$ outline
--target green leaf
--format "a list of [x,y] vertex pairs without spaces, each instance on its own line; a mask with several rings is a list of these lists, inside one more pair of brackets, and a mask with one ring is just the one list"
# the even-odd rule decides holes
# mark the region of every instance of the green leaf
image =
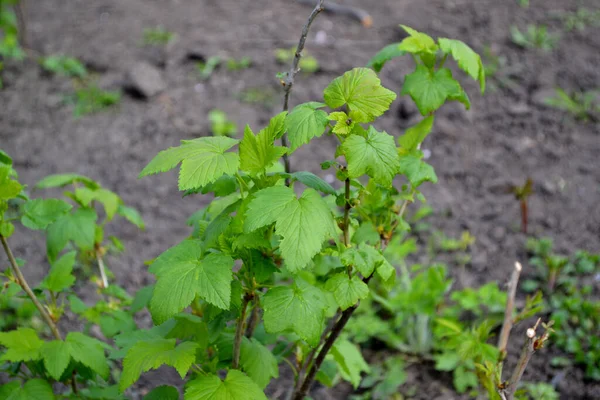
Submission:
[[42,379],[30,379],[24,384],[22,388],[16,380],[6,385],[0,386],[0,397],[7,400],[54,400],[55,398],[50,384],[46,381]]
[[253,174],[257,174],[263,172],[280,158],[288,150],[284,147],[278,146],[274,146],[274,129],[268,129],[262,130],[259,134],[255,136],[247,124],[244,131],[244,137],[241,142],[239,148],[242,169]]
[[343,75],[333,80],[329,86],[325,89],[324,94],[325,103],[332,108],[338,108],[347,103],[349,108],[354,114],[354,119],[358,122],[371,122],[388,110],[391,104],[396,99],[396,94],[382,86],[380,80],[375,72],[368,68],[354,68]]
[[414,188],[419,186],[426,181],[436,183],[438,179],[432,166],[426,163],[413,154],[405,154],[400,159],[400,173],[404,174],[410,182]]
[[330,352],[337,363],[341,374],[343,378],[351,383],[355,389],[359,386],[361,379],[361,373],[370,371],[369,365],[365,361],[363,358],[359,348],[347,340],[337,340]]
[[53,263],[51,268],[48,274],[40,284],[40,288],[49,290],[55,293],[58,293],[72,286],[75,282],[75,277],[72,273],[76,257],[76,252],[72,251],[64,255],[59,259]]
[[199,296],[211,304],[222,309],[228,309],[230,303],[233,260],[229,256],[213,253],[203,257],[202,243],[198,241],[187,240],[161,254],[153,263],[149,271],[157,276],[157,280],[150,303],[150,310],[155,323],[160,324],[181,311],[191,303],[195,296]]
[[264,322],[266,331],[270,333],[293,332],[313,346],[318,345],[324,322],[324,315],[327,305],[324,295],[321,290],[300,279],[296,279],[295,283],[291,286],[280,286],[272,288],[266,293],[263,299],[264,311]]
[[65,339],[69,346],[72,358],[76,361],[84,365],[100,375],[104,380],[108,379],[109,373],[109,367],[104,352],[104,344],[98,340],[90,337],[78,332],[70,332]]
[[10,176],[11,167],[6,165],[0,165],[0,200],[8,200],[14,198],[19,195],[23,187],[15,180],[10,179],[9,174]]
[[10,222],[4,221],[0,221],[0,235],[6,237],[4,238],[8,238],[11,237],[14,232],[14,226],[15,225]]
[[392,43],[394,44],[387,45],[368,61],[367,67],[372,68],[375,72],[379,73],[386,63],[391,60],[402,55],[406,54],[406,52],[400,49],[400,43]]
[[333,128],[333,132],[340,135],[347,135],[351,133],[356,123],[356,121],[344,112],[333,112],[329,114],[328,119],[337,122]]
[[216,375],[207,375],[201,376],[189,383],[186,388],[184,398],[186,400],[266,400],[267,398],[259,387],[254,382],[254,381],[241,372],[236,370],[229,370],[227,376],[223,381]]
[[248,339],[244,338],[241,346],[240,361],[241,366],[248,375],[262,390],[268,385],[272,378],[276,378],[280,375],[277,361],[272,352],[255,338]]
[[162,385],[155,388],[149,393],[143,397],[143,400],[179,400],[179,393],[176,387],[166,385]]
[[91,179],[81,175],[69,173],[67,174],[60,174],[50,175],[46,177],[40,181],[34,187],[43,189],[46,188],[63,187],[70,184],[77,183],[81,183],[85,186],[92,189],[96,189],[100,187],[98,183]]
[[39,339],[35,330],[30,328],[19,328],[19,329],[7,332],[0,332],[0,344],[8,349],[6,351],[2,356],[0,360],[5,361],[17,362],[22,361],[38,360],[41,358],[40,349],[44,343],[43,341]]
[[356,275],[350,279],[346,273],[340,273],[331,277],[327,282],[325,287],[328,291],[332,292],[336,301],[342,310],[344,310],[356,304],[361,299],[365,299],[369,293],[369,289],[366,283],[365,283]]
[[415,54],[422,53],[428,53],[433,54],[437,51],[438,47],[433,39],[428,35],[417,31],[409,27],[404,25],[400,25],[410,36],[406,38],[401,42],[399,46],[399,50],[409,53]]
[[481,93],[484,93],[485,89],[485,70],[480,57],[476,52],[471,49],[468,45],[461,41],[457,40],[443,38],[439,38],[438,41],[442,51],[447,54],[451,54],[458,64],[459,67],[475,80],[479,82]]
[[308,102],[296,106],[287,116],[285,120],[285,130],[287,131],[290,144],[290,151],[292,152],[302,145],[308,143],[314,137],[319,137],[323,134],[328,123],[327,113],[318,109],[325,106],[325,104],[316,102]]
[[335,229],[333,217],[327,204],[315,190],[309,188],[305,190],[301,197],[297,198],[292,188],[281,186],[276,186],[257,191],[249,204],[244,228],[247,233],[275,222],[275,232],[283,237],[280,244],[280,250],[288,268],[293,272],[305,267],[320,250],[325,239],[335,235]]
[[119,196],[109,190],[101,188],[92,190],[86,187],[81,188],[76,188],[75,193],[76,197],[81,201],[84,206],[89,207],[91,202],[95,200],[101,203],[104,207],[106,214],[108,220],[112,220],[117,211],[119,206],[122,202]]
[[409,153],[417,149],[431,131],[433,126],[434,120],[434,116],[429,116],[421,121],[416,125],[409,128],[403,136],[399,137],[398,142],[401,147],[401,154]]
[[471,106],[463,90],[458,82],[452,76],[452,72],[446,68],[442,68],[432,73],[425,65],[417,65],[414,72],[406,76],[401,94],[405,95],[408,94],[413,99],[422,115],[426,115],[438,109],[448,99],[462,101],[467,109]]
[[304,171],[296,172],[290,175],[293,179],[300,182],[306,186],[314,189],[326,194],[336,195],[335,189],[328,183],[316,175],[310,172]]
[[371,126],[368,131],[366,137],[359,135],[351,135],[344,141],[341,147],[348,163],[348,174],[350,178],[357,178],[365,174],[369,175],[378,183],[385,186],[390,186],[395,175],[398,171],[399,167],[399,158],[397,149],[394,142],[394,138],[385,132],[379,132]]
[[131,207],[125,206],[121,204],[117,209],[117,213],[123,217],[128,221],[139,228],[139,229],[144,230],[145,228],[145,224],[141,216],[137,210]]
[[200,317],[190,314],[182,314],[184,313],[174,316],[175,324],[174,326],[165,337],[168,338],[175,338],[181,340],[192,340],[198,344],[199,348],[203,349],[208,346],[208,330],[206,322]]
[[362,243],[361,243],[358,248],[352,247],[345,249],[341,256],[341,261],[344,266],[353,266],[365,277],[370,276],[373,272],[375,267],[380,263],[381,255],[379,251],[372,246]]
[[59,218],[48,227],[46,240],[48,256],[51,261],[55,260],[57,256],[64,248],[71,239],[72,241],[83,250],[93,249],[95,241],[96,222],[97,216],[95,210],[84,208],[79,208],[70,214],[66,214]]
[[240,160],[238,154],[226,151],[235,145],[239,141],[223,136],[218,137],[203,137],[192,140],[183,140],[181,146],[170,148],[159,153],[142,171],[139,176],[140,178],[148,175],[167,171],[174,168],[181,162],[179,178],[179,190],[195,189],[215,181],[223,175],[232,175],[238,171]]
[[156,339],[137,343],[129,350],[123,362],[123,370],[119,384],[119,388],[122,392],[138,380],[141,374],[150,370],[158,368],[164,364],[174,367],[183,380],[196,357],[196,350],[199,344],[191,342],[183,342],[176,347],[176,339]]
[[68,343],[60,340],[54,340],[43,344],[40,350],[44,363],[46,369],[51,377],[58,381],[67,367],[71,359],[70,352],[70,347]]
[[152,297],[153,290],[155,285],[150,285],[140,288],[136,293],[130,307],[130,313],[136,313],[147,307]]
[[13,161],[11,157],[4,151],[1,148],[0,150],[0,164],[5,164],[3,165],[11,166],[13,165]]
[[23,215],[21,219],[22,224],[28,228],[33,230],[44,229],[58,218],[62,216],[69,211],[72,207],[70,204],[62,200],[56,199],[36,199],[27,202],[23,208]]
[[119,349],[110,353],[110,358],[116,360],[124,358],[129,350],[138,342],[164,338],[172,331],[176,324],[175,319],[171,319],[162,324],[146,330],[137,330],[120,334],[114,337],[115,343]]

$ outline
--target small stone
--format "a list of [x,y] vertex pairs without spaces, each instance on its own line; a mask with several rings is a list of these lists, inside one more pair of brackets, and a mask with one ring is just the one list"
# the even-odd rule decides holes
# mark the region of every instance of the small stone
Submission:
[[128,72],[127,89],[131,90],[142,97],[147,98],[151,97],[165,90],[166,85],[161,75],[161,72],[150,64],[143,62],[139,62],[132,67]]
[[520,116],[529,115],[531,112],[531,108],[525,103],[518,103],[510,106],[507,111],[510,115],[515,116]]

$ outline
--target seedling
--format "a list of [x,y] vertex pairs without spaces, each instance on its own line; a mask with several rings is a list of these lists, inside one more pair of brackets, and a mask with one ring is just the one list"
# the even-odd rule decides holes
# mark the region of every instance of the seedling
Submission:
[[229,71],[236,71],[245,69],[249,68],[252,64],[252,60],[250,57],[244,56],[246,57],[243,57],[238,60],[231,58],[227,59],[227,61],[226,66]]
[[575,118],[584,122],[591,121],[596,121],[599,119],[600,111],[600,91],[596,90],[592,90],[583,92],[574,92],[570,95],[564,90],[560,88],[556,88],[556,96],[545,99],[545,103],[550,106],[569,113]]
[[512,26],[510,30],[513,43],[524,48],[536,48],[545,51],[550,51],[555,48],[560,38],[558,34],[549,33],[546,26],[538,26],[529,24],[525,32],[521,32],[516,26]]
[[254,105],[261,105],[267,109],[272,108],[276,104],[278,100],[276,96],[276,92],[270,87],[251,87],[244,90],[240,93],[240,99],[242,102]]
[[[310,74],[317,72],[321,68],[316,58],[307,54],[306,54],[300,59],[299,66],[300,70],[305,73]],[[287,49],[280,48],[275,51],[275,57],[277,62],[281,64],[289,64],[294,59],[295,53],[295,48]]]
[[596,27],[600,26],[600,10],[592,10],[582,7],[573,12],[559,12],[554,15],[562,20],[565,30],[569,32],[576,30],[580,32],[584,31],[589,27]]
[[232,137],[236,136],[237,132],[237,126],[234,121],[229,120],[226,113],[222,110],[214,109],[209,112],[208,117],[211,123],[211,130],[214,136],[227,136]]
[[85,83],[76,89],[74,95],[69,98],[69,102],[74,104],[73,114],[75,118],[101,111],[119,103],[121,96],[120,91],[107,91],[100,88],[95,83]]
[[174,40],[175,40],[176,36],[173,32],[168,31],[161,26],[154,28],[145,28],[143,34],[143,44],[151,46],[165,46]]
[[521,218],[521,231],[527,235],[528,221],[528,201],[529,197],[533,194],[533,183],[531,179],[527,177],[525,184],[521,186],[512,186],[510,190],[514,194],[515,198],[520,204]]
[[201,80],[208,80],[214,71],[221,63],[221,58],[217,56],[211,56],[204,62],[199,62],[195,64],[199,74]]
[[88,73],[86,68],[77,58],[65,56],[56,55],[54,56],[49,56],[41,59],[40,63],[43,69],[52,73],[64,76],[77,78],[81,79],[86,77]]
[[[12,6],[17,2],[15,1],[0,0],[0,60],[21,60],[25,57],[25,54],[19,43],[19,27],[16,15]],[[4,64],[0,61],[0,73],[2,72]],[[0,77],[0,90],[3,86],[1,76]]]
[[523,8],[529,8],[530,3],[529,0],[516,0],[519,6]]

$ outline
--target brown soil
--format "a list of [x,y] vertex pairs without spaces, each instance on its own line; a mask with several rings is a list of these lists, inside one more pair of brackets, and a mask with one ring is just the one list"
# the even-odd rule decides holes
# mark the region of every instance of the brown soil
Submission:
[[[147,230],[141,233],[124,222],[113,228],[123,238],[128,251],[124,257],[109,261],[119,281],[132,292],[152,280],[142,264],[190,234],[184,219],[210,199],[196,196],[182,198],[176,187],[176,172],[138,180],[136,175],[158,151],[178,144],[179,140],[209,134],[208,111],[220,107],[242,127],[245,122],[258,129],[281,108],[282,93],[275,74],[287,68],[275,63],[273,49],[294,46],[309,9],[291,1],[237,0],[204,1],[192,0],[49,0],[27,3],[30,47],[41,54],[62,53],[82,58],[96,73],[102,88],[119,88],[127,68],[141,59],[162,65],[168,90],[147,102],[127,95],[115,109],[75,120],[62,97],[73,90],[68,79],[45,75],[34,61],[8,66],[3,75],[6,88],[0,92],[0,147],[13,156],[22,181],[31,185],[50,173],[74,172],[90,176],[121,195],[125,201],[140,210],[147,222]],[[319,16],[309,36],[307,50],[319,60],[323,70],[313,76],[299,75],[292,96],[292,105],[321,99],[323,89],[332,79],[352,67],[364,65],[378,49],[401,38],[399,22],[438,36],[462,39],[480,52],[488,45],[507,58],[507,68],[498,74],[513,83],[502,85],[492,78],[495,89],[480,97],[474,84],[466,85],[474,107],[466,113],[456,103],[444,107],[438,114],[433,133],[425,144],[439,177],[439,184],[426,186],[425,192],[436,213],[433,225],[453,237],[468,229],[478,239],[472,248],[472,262],[459,277],[462,285],[477,285],[492,280],[505,282],[515,258],[525,261],[518,203],[503,188],[532,178],[535,192],[530,201],[530,234],[553,237],[558,251],[600,251],[600,134],[598,124],[577,122],[565,113],[541,106],[535,95],[558,86],[571,90],[587,90],[600,87],[600,28],[589,28],[584,32],[563,33],[557,49],[551,52],[519,49],[510,43],[509,27],[514,24],[523,28],[529,23],[547,24],[554,32],[561,28],[560,22],[549,15],[552,10],[574,10],[580,5],[592,8],[599,6],[595,0],[549,0],[533,3],[529,9],[520,8],[514,0],[379,0],[371,3],[349,0],[344,3],[369,8],[375,24],[368,29],[347,18],[328,14]],[[549,367],[550,350],[536,355],[524,379],[548,381],[564,373],[558,385],[562,399],[600,399],[600,384],[585,381],[580,369],[558,370]],[[254,60],[251,69],[233,72],[220,68],[207,81],[199,82],[193,63],[186,61],[187,52],[237,57],[249,56]],[[409,385],[418,384],[418,399],[452,399],[451,379],[427,366],[411,367]],[[45,267],[43,238],[18,234],[13,240],[14,252],[28,261],[25,273],[35,281]],[[325,137],[293,154],[292,168],[320,173],[319,162],[331,157],[334,141]],[[415,111],[406,98],[399,98],[377,126],[396,136],[415,120]],[[177,41],[162,53],[140,45],[143,29],[160,25],[178,35]],[[391,62],[381,75],[385,86],[398,92],[412,61],[408,58]],[[239,93],[256,87],[269,96],[263,104],[242,103]],[[141,381],[149,387],[178,380],[172,375],[161,373]],[[345,391],[323,392],[323,398],[345,398]],[[315,43],[316,35],[326,39],[324,44]]]

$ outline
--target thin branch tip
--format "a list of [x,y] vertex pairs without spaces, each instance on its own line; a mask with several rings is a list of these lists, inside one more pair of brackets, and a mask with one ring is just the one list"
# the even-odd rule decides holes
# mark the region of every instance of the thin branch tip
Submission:
[[515,270],[517,270],[519,272],[523,271],[522,270],[522,264],[520,262],[516,261],[515,264]]

